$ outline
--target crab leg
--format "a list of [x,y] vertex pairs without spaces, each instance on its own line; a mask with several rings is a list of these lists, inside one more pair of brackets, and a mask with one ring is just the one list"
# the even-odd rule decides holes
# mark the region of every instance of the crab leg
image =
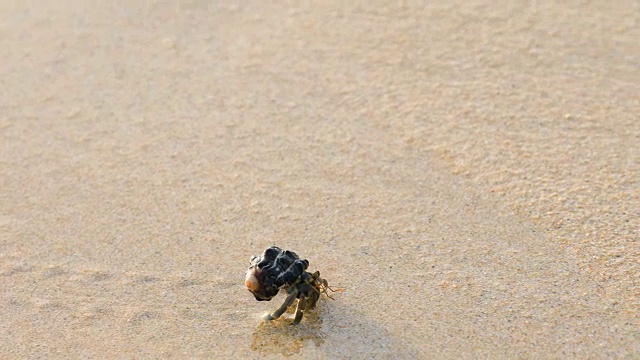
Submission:
[[264,318],[267,320],[273,320],[277,319],[292,305],[296,298],[297,294],[293,294],[289,295],[285,300],[281,307],[276,310],[273,314],[267,314]]
[[291,325],[295,325],[299,324],[302,319],[303,314],[303,310],[305,307],[306,302],[306,298],[305,297],[301,297],[298,302],[296,309],[296,312],[295,317]]

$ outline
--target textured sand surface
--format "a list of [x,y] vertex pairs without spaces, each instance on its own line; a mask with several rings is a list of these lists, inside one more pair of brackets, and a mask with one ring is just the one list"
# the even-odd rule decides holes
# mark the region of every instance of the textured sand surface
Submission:
[[[193,0],[173,2],[56,1],[26,4],[0,0],[0,358],[263,358],[287,356],[319,358],[639,358],[640,352],[640,7],[638,1],[537,2],[533,5],[471,1],[405,5],[385,1],[361,5],[324,2],[312,6],[236,5]],[[294,328],[283,321],[264,323],[260,317],[283,301],[256,302],[242,284],[249,257],[274,244],[296,251],[333,284],[348,288]]]

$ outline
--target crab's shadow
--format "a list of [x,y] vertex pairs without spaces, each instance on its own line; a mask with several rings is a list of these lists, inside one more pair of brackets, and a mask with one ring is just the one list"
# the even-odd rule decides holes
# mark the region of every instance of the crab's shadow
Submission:
[[261,320],[254,331],[250,348],[257,353],[263,355],[293,356],[303,352],[307,355],[320,354],[333,358],[354,357],[371,358],[369,357],[399,358],[421,357],[420,351],[415,346],[404,339],[394,337],[391,332],[366,315],[338,299],[337,301],[321,301],[316,309],[305,316],[299,325],[291,325],[291,313],[277,320],[271,321]]
[[305,317],[302,323],[295,325],[291,325],[291,314],[284,314],[279,320],[269,321],[263,319],[254,331],[251,346],[252,350],[264,354],[277,354],[285,356],[291,356],[297,354],[304,348],[308,346],[313,346],[317,347],[321,346],[324,342],[322,330],[322,322],[316,310]]

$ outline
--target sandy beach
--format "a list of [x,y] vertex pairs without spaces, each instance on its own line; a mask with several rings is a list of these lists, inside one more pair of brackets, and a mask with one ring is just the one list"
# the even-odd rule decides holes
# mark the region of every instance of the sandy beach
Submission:
[[[490,1],[387,2],[278,5],[258,2],[160,1],[57,1],[0,4],[0,359],[122,359],[145,358],[262,359],[292,357],[307,359],[441,359],[640,358],[640,3],[633,1],[497,3]],[[333,285],[347,290],[325,300],[296,327],[289,317],[266,323],[261,317],[281,304],[285,296],[258,303],[243,284],[249,259],[273,244],[296,252]]]

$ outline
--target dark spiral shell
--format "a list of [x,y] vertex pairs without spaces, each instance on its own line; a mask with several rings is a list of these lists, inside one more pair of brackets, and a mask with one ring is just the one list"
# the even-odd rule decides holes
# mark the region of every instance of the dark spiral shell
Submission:
[[286,287],[294,283],[305,271],[309,264],[308,260],[299,258],[297,254],[291,251],[283,250],[275,246],[266,249],[261,256],[252,256],[249,268],[246,274],[246,286],[258,301],[267,301],[272,299],[278,293],[281,288]]

